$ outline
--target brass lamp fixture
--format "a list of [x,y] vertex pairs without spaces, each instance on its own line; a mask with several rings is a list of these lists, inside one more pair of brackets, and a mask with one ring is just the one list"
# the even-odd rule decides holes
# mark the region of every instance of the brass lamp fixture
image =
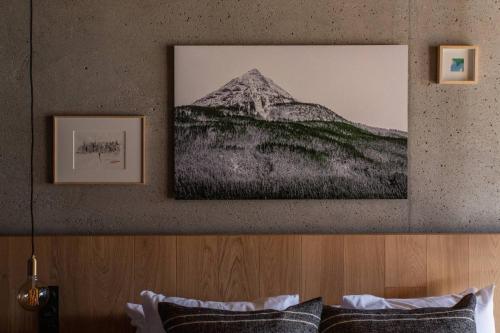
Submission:
[[29,23],[30,21],[29,31],[30,35],[29,40],[29,71],[30,93],[31,128],[31,149],[30,178],[30,210],[31,232],[31,245],[32,251],[31,256],[28,261],[28,273],[27,279],[23,285],[20,288],[17,295],[17,299],[20,305],[25,309],[31,311],[35,311],[46,305],[49,299],[49,289],[46,284],[42,283],[38,277],[37,266],[37,262],[35,254],[35,240],[34,217],[34,209],[33,205],[34,199],[34,177],[33,172],[34,150],[34,114],[33,91],[33,67],[32,63],[33,53],[32,41],[33,31],[33,1],[30,0],[29,15]]

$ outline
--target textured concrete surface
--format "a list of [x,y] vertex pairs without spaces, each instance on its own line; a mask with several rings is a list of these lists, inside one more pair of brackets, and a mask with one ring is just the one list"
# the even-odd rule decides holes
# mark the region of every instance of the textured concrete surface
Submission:
[[[217,1],[161,0],[84,1],[54,0],[35,3],[35,21],[34,44],[36,132],[35,179],[36,214],[38,230],[43,233],[220,233],[439,232],[500,231],[500,129],[500,2],[492,0],[471,1],[401,0],[349,0],[337,1],[315,0],[221,0]],[[337,201],[324,200],[302,201],[177,201],[172,199],[173,169],[172,102],[173,92],[172,53],[168,46],[177,44],[410,44],[409,125],[409,200]],[[143,114],[149,117],[147,136],[147,186],[55,186],[49,183],[52,165],[50,116],[55,114]],[[0,56],[2,109],[0,115],[0,233],[25,233],[30,230],[27,210],[29,203],[29,121],[27,67],[28,14],[26,1],[5,0],[1,4]],[[436,64],[435,46],[449,43],[472,43],[480,45],[480,83],[476,86],[441,86],[434,83]]]
[[21,2],[14,0],[0,1],[0,133],[0,232],[4,233],[26,231],[29,222],[30,170],[30,126],[28,62],[29,50],[27,42],[29,37],[28,12],[29,6],[28,2]]

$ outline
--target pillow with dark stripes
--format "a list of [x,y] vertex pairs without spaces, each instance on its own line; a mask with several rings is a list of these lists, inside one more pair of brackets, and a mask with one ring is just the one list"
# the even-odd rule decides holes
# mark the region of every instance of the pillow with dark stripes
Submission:
[[319,332],[324,333],[378,333],[382,332],[387,333],[422,333],[426,332],[441,333],[476,333],[476,327],[474,317],[474,313],[476,298],[472,293],[462,298],[462,300],[453,307],[449,308],[423,308],[411,310],[383,309],[385,310],[362,310],[339,308],[324,306]]
[[246,333],[317,333],[321,318],[322,306],[322,301],[320,297],[288,308],[282,311],[272,310],[265,310],[246,312],[219,310],[203,308],[192,308],[164,302],[158,303],[158,311],[162,320],[166,333],[233,333],[237,332]]

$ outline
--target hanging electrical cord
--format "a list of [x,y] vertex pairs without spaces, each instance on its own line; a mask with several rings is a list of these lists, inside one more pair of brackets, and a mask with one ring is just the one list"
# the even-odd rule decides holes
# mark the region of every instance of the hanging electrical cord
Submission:
[[35,244],[34,237],[35,233],[34,216],[34,167],[33,169],[34,161],[34,100],[33,69],[33,65],[32,61],[33,57],[33,0],[30,0],[29,17],[29,74],[30,96],[30,120],[31,134],[30,177],[30,211],[31,233],[31,250],[32,257],[35,253]]
[[38,279],[37,268],[37,260],[35,254],[35,229],[34,206],[34,131],[34,95],[33,72],[33,0],[29,0],[29,58],[28,62],[29,66],[30,104],[31,151],[30,160],[30,212],[31,234],[31,256],[28,260],[28,265],[27,280],[20,288],[17,295],[17,299],[20,305],[25,309],[31,311],[35,311],[47,304],[49,297],[49,290],[47,286]]

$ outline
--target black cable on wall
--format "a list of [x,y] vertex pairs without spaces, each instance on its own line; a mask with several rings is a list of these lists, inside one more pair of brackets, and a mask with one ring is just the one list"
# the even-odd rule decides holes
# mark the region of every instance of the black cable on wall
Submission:
[[31,118],[30,122],[31,132],[31,145],[30,168],[30,211],[31,233],[31,238],[32,256],[35,252],[35,244],[34,237],[35,233],[34,214],[34,173],[33,169],[34,161],[34,99],[33,76],[33,64],[32,60],[33,56],[33,0],[30,0],[29,15],[29,74],[30,96],[30,110]]

